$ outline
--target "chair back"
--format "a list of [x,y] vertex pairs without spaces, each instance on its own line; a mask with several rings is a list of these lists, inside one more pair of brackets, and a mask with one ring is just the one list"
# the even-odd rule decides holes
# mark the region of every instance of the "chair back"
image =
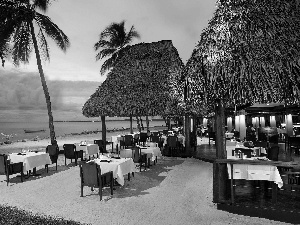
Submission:
[[283,188],[284,188],[288,187],[292,189],[296,188],[300,188],[300,172],[288,171],[281,173],[281,177],[283,182]]
[[167,136],[168,134],[168,130],[163,130],[163,132],[162,130],[163,134]]
[[159,136],[160,133],[155,131],[151,133],[154,135],[152,136]]
[[148,138],[147,133],[143,132],[142,133],[141,131],[139,138],[139,142],[146,142],[147,140],[147,136]]
[[53,156],[58,156],[59,154],[59,149],[58,145],[48,145],[46,148],[46,153],[48,153],[50,157]]
[[133,139],[132,135],[125,135],[124,140],[124,145],[127,146],[132,146],[133,144]]
[[138,163],[140,160],[141,153],[141,149],[138,147],[133,147],[132,149],[134,150],[134,154],[133,159],[134,163]]
[[177,147],[177,143],[178,139],[177,136],[168,136],[167,139],[167,143],[168,147]]
[[76,146],[73,144],[65,144],[63,145],[64,153],[65,157],[68,158],[74,158],[76,157],[76,153],[75,152]]
[[97,140],[94,140],[94,144],[96,144],[100,147],[98,148],[103,148],[104,144],[105,143],[101,140],[99,139],[95,139]]
[[151,138],[151,142],[159,143],[160,141],[160,137],[158,136],[152,136]]
[[278,161],[279,147],[277,146],[272,146],[272,147],[268,149],[267,153],[267,157],[269,160]]
[[104,151],[104,145],[106,145],[106,142],[105,144],[103,140],[96,139],[98,140],[94,140],[94,144],[97,144],[99,148],[99,150],[101,153],[105,153],[108,151]]
[[0,174],[2,175],[6,175],[7,167],[7,155],[3,154],[0,154]]
[[58,157],[59,153],[59,149],[58,145],[48,145],[46,148],[46,153],[48,153],[52,162],[52,163],[57,162]]
[[99,179],[101,172],[100,167],[98,164],[94,163],[90,163],[82,162],[80,165],[80,169],[81,181],[84,186],[95,187],[99,187],[100,179]]
[[236,152],[234,153],[238,153],[239,151],[243,153],[243,154],[247,156],[247,158],[251,158],[251,153],[254,151],[251,149],[237,148],[236,147],[234,151]]

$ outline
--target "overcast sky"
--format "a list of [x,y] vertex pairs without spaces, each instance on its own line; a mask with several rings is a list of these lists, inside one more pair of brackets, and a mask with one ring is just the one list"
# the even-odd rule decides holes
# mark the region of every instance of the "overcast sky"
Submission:
[[[93,48],[94,44],[98,41],[99,35],[111,22],[120,22],[125,19],[127,32],[133,24],[141,36],[141,40],[135,40],[132,44],[143,42],[148,43],[163,40],[171,40],[178,51],[183,63],[187,61],[200,38],[200,34],[212,17],[215,9],[216,0],[89,0],[54,0],[46,14],[60,27],[69,38],[71,45],[65,54],[48,37],[50,48],[50,63],[44,61],[43,66],[51,98],[54,119],[58,120],[74,118],[79,120],[83,118],[81,110],[83,105],[91,95],[106,77],[99,74],[103,61],[95,61],[96,53]],[[0,121],[15,121],[19,118],[28,121],[39,118],[39,111],[43,121],[47,119],[45,98],[43,92],[37,68],[35,56],[33,51],[29,65],[14,68],[8,60],[4,68],[0,67]]]
[[[50,47],[50,63],[44,63],[44,68],[47,78],[53,80],[76,80],[97,81],[102,82],[106,77],[100,75],[99,71],[103,61],[96,61],[95,58],[96,53],[93,48],[94,43],[96,43],[102,30],[112,22],[117,22],[126,21],[125,25],[128,31],[133,24],[141,36],[141,39],[133,42],[133,44],[140,42],[153,42],[163,40],[172,40],[173,44],[177,49],[184,63],[187,61],[200,38],[201,31],[207,26],[208,21],[212,16],[215,9],[216,0],[104,0],[55,0],[50,7],[46,14],[61,28],[70,39],[71,45],[66,54],[59,50],[52,41],[49,41]],[[37,71],[37,67],[34,55],[33,53],[29,65],[19,67],[19,71]],[[4,69],[8,70],[11,68],[9,61]]]

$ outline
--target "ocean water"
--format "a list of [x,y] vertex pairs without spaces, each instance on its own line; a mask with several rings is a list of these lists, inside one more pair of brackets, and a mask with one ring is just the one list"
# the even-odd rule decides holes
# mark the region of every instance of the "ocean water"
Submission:
[[[50,136],[50,134],[47,122],[0,122],[0,141],[1,142],[5,141],[6,139],[4,135],[1,135],[1,133],[8,135],[13,135],[9,140],[13,141],[25,139],[32,139],[36,137],[41,138],[45,138]],[[98,122],[85,121],[87,122],[54,122],[54,126],[56,137],[63,135],[75,133],[80,133],[84,131],[102,131],[102,123],[97,121]],[[126,128],[130,128],[130,121],[124,120],[116,120],[112,121],[106,121],[107,130],[117,129],[121,129],[122,127]],[[162,120],[156,120],[148,122],[150,127],[159,126],[165,126],[165,122]],[[24,129],[33,130],[39,130],[44,129],[46,132],[26,133],[24,131]],[[136,128],[136,121],[133,121],[133,128]],[[145,120],[143,123],[144,127],[146,126]]]

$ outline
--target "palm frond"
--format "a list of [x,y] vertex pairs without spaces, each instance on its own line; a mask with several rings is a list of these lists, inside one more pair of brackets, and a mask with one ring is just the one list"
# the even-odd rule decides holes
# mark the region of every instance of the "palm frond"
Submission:
[[125,22],[124,20],[119,23],[112,23],[101,32],[100,37],[98,42],[94,44],[94,50],[96,51],[100,49],[102,49],[101,51],[97,53],[96,58],[96,60],[102,59],[106,57],[110,57],[110,55],[112,59],[105,62],[102,66],[101,70],[100,70],[102,75],[106,72],[104,71],[110,69],[116,64],[118,57],[119,53],[117,53],[128,44],[131,42],[134,37],[139,37],[139,34],[135,31],[134,26],[132,26],[130,31],[127,35],[126,33],[125,26]]
[[102,65],[101,67],[100,74],[103,75],[114,65],[114,59],[112,58],[108,58]]
[[116,49],[102,49],[96,56],[96,60],[100,60],[106,57],[110,56],[118,50]]
[[52,22],[50,18],[37,12],[36,11],[35,18],[35,19],[37,23],[42,30],[55,41],[59,48],[60,47],[64,52],[69,47],[70,43],[68,38],[64,33],[57,25]]
[[23,22],[23,23],[16,32],[14,38],[13,43],[12,55],[13,59],[13,63],[18,66],[19,64],[20,63],[18,62],[29,63],[29,57],[32,50],[32,46],[30,29],[28,24],[25,22]]
[[140,35],[135,29],[133,25],[130,30],[126,36],[124,41],[123,45],[129,44],[133,39],[133,38],[137,38],[140,39]]
[[94,49],[96,51],[100,48],[114,48],[113,44],[109,41],[105,40],[99,40],[96,44],[95,42]]

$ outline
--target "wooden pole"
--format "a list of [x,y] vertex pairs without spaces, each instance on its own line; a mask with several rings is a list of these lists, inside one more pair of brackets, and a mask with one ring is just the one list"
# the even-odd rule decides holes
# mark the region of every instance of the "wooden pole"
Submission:
[[106,127],[105,120],[105,116],[101,116],[102,128],[102,134],[103,148],[103,152],[106,152]]
[[192,155],[190,143],[190,126],[191,124],[189,115],[185,115],[185,143],[186,155],[189,157],[193,156]]
[[132,122],[133,124],[132,117],[131,115],[130,118],[130,132],[132,135],[133,131],[133,127]]
[[197,149],[197,128],[198,120],[197,116],[194,116],[193,119],[194,119],[193,128],[194,142],[194,154],[196,153]]
[[[216,139],[215,143],[216,147],[216,155],[217,159],[225,159],[226,157],[226,149],[224,148],[225,144],[225,139],[224,135],[225,131],[224,122],[224,108],[220,99],[217,99],[215,103],[215,125]],[[226,164],[215,164],[214,162],[213,181],[213,201],[216,202],[226,202],[226,184],[228,177],[227,168]]]

